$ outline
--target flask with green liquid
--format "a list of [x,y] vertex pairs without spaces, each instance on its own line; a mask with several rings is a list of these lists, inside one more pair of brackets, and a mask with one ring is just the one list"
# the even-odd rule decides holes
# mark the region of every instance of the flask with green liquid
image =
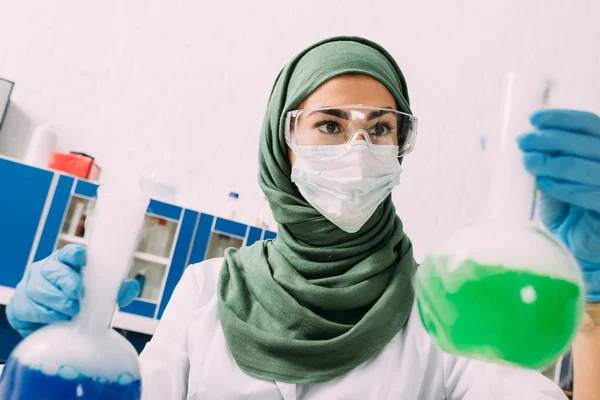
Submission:
[[535,204],[535,182],[522,165],[522,155],[516,141],[517,136],[533,129],[529,123],[529,114],[545,106],[549,87],[547,81],[537,76],[511,74],[506,77],[504,87],[504,111],[502,129],[493,137],[489,138],[486,151],[490,150],[494,169],[487,216],[478,224],[456,232],[429,253],[417,274],[417,295],[418,307],[423,324],[435,343],[443,350],[455,354],[533,369],[540,369],[551,364],[569,347],[581,323],[584,301],[584,291],[581,276],[576,262],[562,243],[533,220]]

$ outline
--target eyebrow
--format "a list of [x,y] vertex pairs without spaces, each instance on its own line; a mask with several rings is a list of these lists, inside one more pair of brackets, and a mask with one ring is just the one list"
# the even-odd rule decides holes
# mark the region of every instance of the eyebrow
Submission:
[[310,116],[316,113],[323,113],[328,115],[335,116],[335,117],[348,120],[349,118],[348,114],[347,112],[340,109],[326,109],[324,110],[317,110],[312,112],[307,116]]
[[[310,116],[316,113],[322,113],[333,116],[338,118],[347,120],[349,119],[348,112],[339,109],[331,108],[333,109],[328,109],[312,111],[308,116]],[[378,118],[386,114],[391,113],[395,111],[392,107],[385,107],[385,110],[377,110],[372,112],[367,116],[367,120],[370,120]],[[388,109],[390,111],[384,111]]]
[[374,111],[369,114],[367,118],[368,121],[378,118],[386,114],[391,113],[394,111],[396,111],[391,108],[387,107],[385,108],[390,110],[388,111],[380,110]]

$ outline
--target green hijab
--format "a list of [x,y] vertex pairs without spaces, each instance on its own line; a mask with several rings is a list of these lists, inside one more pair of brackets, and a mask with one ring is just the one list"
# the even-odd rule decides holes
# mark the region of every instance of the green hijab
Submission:
[[414,292],[411,282],[416,268],[411,245],[389,195],[360,230],[352,234],[344,232],[326,219],[305,200],[290,179],[291,169],[283,128],[286,112],[292,110],[323,83],[336,76],[355,73],[368,75],[383,83],[396,99],[400,111],[410,113],[407,88],[403,75],[393,58],[379,45],[359,37],[336,37],[319,42],[300,53],[280,72],[272,90],[263,124],[259,154],[259,181],[278,223],[278,237],[274,240],[258,242],[248,247],[227,250],[218,285],[219,312],[222,328],[230,350],[238,366],[248,374],[265,379],[302,384],[326,381],[342,375],[380,352],[406,323],[414,300]]

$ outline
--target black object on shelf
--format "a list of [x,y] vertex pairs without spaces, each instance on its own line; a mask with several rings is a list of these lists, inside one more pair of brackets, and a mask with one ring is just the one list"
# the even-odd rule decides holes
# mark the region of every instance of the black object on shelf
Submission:
[[0,79],[0,130],[1,130],[3,122],[5,118],[9,105],[12,92],[14,86],[14,82],[1,78]]
[[95,158],[87,154],[82,152],[78,152],[70,151],[70,154],[73,154],[82,156],[92,159],[90,160],[95,160]]
[[81,217],[76,228],[75,235],[75,236],[80,237],[84,237],[85,235],[85,230],[86,214],[84,213]]

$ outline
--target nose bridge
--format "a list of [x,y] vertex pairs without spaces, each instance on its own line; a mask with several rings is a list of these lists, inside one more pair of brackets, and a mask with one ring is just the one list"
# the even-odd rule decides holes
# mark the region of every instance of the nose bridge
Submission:
[[368,133],[363,129],[356,130],[348,142],[349,147],[353,142],[360,142],[365,141],[369,147],[371,146],[372,142],[370,138]]
[[350,144],[355,141],[365,141],[371,145],[371,140],[368,133],[365,129],[367,129],[366,122],[366,116],[363,110],[352,110],[350,113],[350,121],[347,129],[350,134],[349,139],[347,143]]

